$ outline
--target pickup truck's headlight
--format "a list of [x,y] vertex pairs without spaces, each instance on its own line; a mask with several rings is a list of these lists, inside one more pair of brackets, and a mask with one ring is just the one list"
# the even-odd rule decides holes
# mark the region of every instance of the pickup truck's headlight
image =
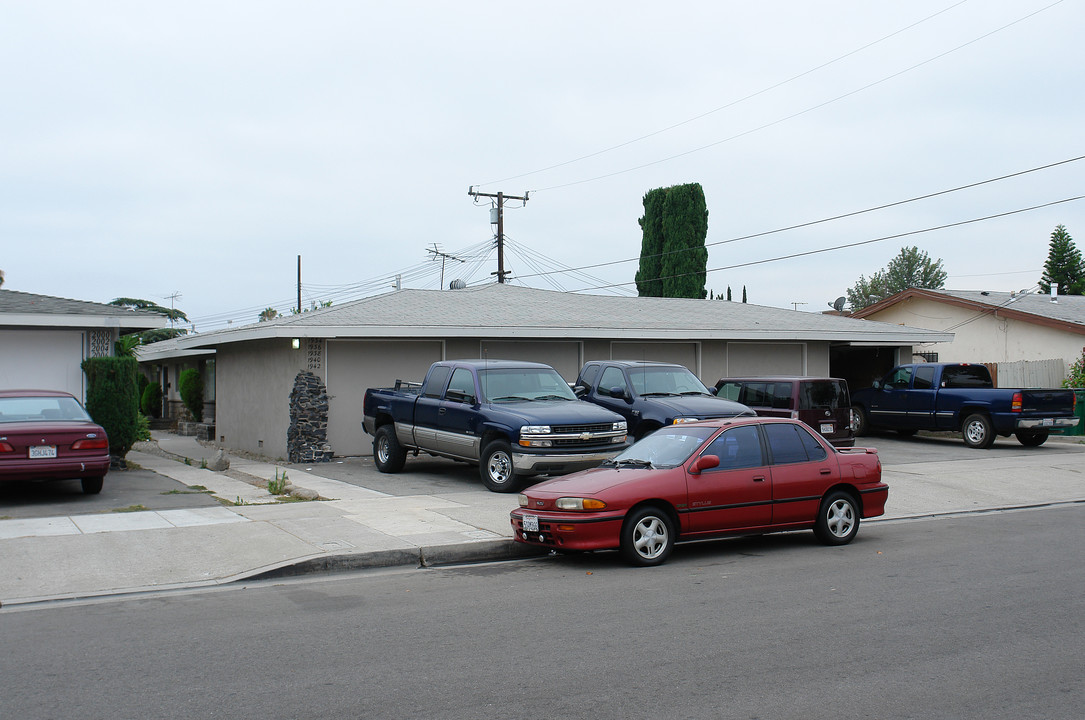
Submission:
[[520,431],[522,436],[525,435],[529,435],[550,434],[552,431],[551,427],[547,425],[540,425],[536,426],[523,426]]
[[564,497],[558,499],[555,503],[556,509],[571,511],[593,511],[606,509],[606,505],[603,501],[593,498]]
[[613,423],[612,429],[616,431],[623,431],[627,430],[627,421],[621,421],[619,422]]
[[698,422],[701,418],[687,417],[677,417],[673,419],[672,424],[682,424],[687,423]]

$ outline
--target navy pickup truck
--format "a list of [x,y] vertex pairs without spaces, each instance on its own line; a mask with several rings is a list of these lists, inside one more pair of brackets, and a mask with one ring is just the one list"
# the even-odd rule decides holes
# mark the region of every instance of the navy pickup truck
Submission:
[[374,462],[379,471],[393,474],[403,468],[409,450],[479,464],[482,482],[493,492],[514,492],[522,478],[540,474],[561,474],[596,466],[628,446],[626,422],[620,415],[579,401],[566,382],[552,367],[537,363],[497,360],[459,360],[434,363],[421,384],[398,382],[395,388],[368,389],[364,396],[363,429],[373,436]]
[[1074,414],[1076,397],[1073,390],[1049,389],[1012,389],[994,388],[989,370],[982,364],[921,363],[898,366],[872,387],[852,392],[853,422],[856,436],[872,428],[891,429],[910,436],[920,429],[960,431],[967,446],[985,449],[993,444],[997,435],[1007,437],[1012,434],[1025,446],[1038,446],[1044,443],[1052,430],[1075,427],[1079,420]]
[[705,419],[756,415],[754,411],[739,403],[715,396],[691,371],[679,364],[642,361],[592,361],[583,365],[573,390],[582,399],[618,413],[627,420],[629,432],[637,441],[662,426]]

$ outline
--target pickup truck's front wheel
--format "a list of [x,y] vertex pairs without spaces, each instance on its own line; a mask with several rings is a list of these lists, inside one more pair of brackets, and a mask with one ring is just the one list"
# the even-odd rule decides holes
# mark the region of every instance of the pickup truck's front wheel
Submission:
[[982,449],[989,448],[995,442],[995,434],[991,420],[987,415],[980,413],[973,413],[966,418],[962,426],[962,433],[965,444],[971,448]]
[[515,490],[517,485],[510,444],[503,440],[496,440],[485,446],[480,463],[480,473],[483,484],[490,490],[494,492],[511,492]]
[[404,468],[407,452],[399,443],[395,433],[394,425],[382,425],[375,433],[373,447],[375,465],[380,472],[387,473],[396,473]]

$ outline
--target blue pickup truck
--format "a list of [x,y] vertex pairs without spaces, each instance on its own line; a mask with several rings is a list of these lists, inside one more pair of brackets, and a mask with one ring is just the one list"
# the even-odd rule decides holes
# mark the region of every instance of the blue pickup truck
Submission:
[[612,360],[587,362],[580,372],[573,391],[582,399],[618,413],[627,420],[629,432],[637,440],[665,425],[707,419],[752,416],[757,414],[745,405],[715,395],[687,368],[678,364],[644,361]]
[[871,387],[852,392],[853,424],[857,436],[872,428],[891,429],[909,436],[919,430],[961,431],[965,445],[975,448],[989,448],[998,436],[1015,435],[1021,444],[1032,447],[1044,444],[1052,430],[1075,427],[1079,420],[1074,414],[1076,397],[1072,390],[1050,389],[1015,389],[995,388],[989,370],[982,364],[921,363],[898,366]]
[[565,380],[551,366],[527,362],[495,360],[461,360],[433,363],[422,384],[397,382],[396,388],[367,389],[363,403],[363,429],[373,436],[374,463],[380,472],[393,473],[403,469],[408,452],[420,452],[479,464],[481,480],[490,491],[511,492],[517,489],[520,479],[540,474],[561,474],[596,466],[628,446],[626,421],[619,415],[579,401]]

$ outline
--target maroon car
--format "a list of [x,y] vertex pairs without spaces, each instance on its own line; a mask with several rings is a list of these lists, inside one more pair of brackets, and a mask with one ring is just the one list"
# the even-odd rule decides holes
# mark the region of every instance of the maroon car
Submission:
[[104,477],[110,466],[109,443],[105,430],[93,421],[75,397],[65,392],[42,390],[0,390],[0,481],[80,479],[84,493],[95,494],[101,492]]
[[668,426],[661,428],[597,468],[542,482],[525,490],[510,517],[516,541],[563,551],[619,549],[634,565],[658,565],[666,560],[677,541],[811,528],[821,542],[839,546],[853,540],[861,519],[883,515],[889,487],[881,481],[881,465],[876,450],[867,448],[836,449],[801,421],[756,416]]

